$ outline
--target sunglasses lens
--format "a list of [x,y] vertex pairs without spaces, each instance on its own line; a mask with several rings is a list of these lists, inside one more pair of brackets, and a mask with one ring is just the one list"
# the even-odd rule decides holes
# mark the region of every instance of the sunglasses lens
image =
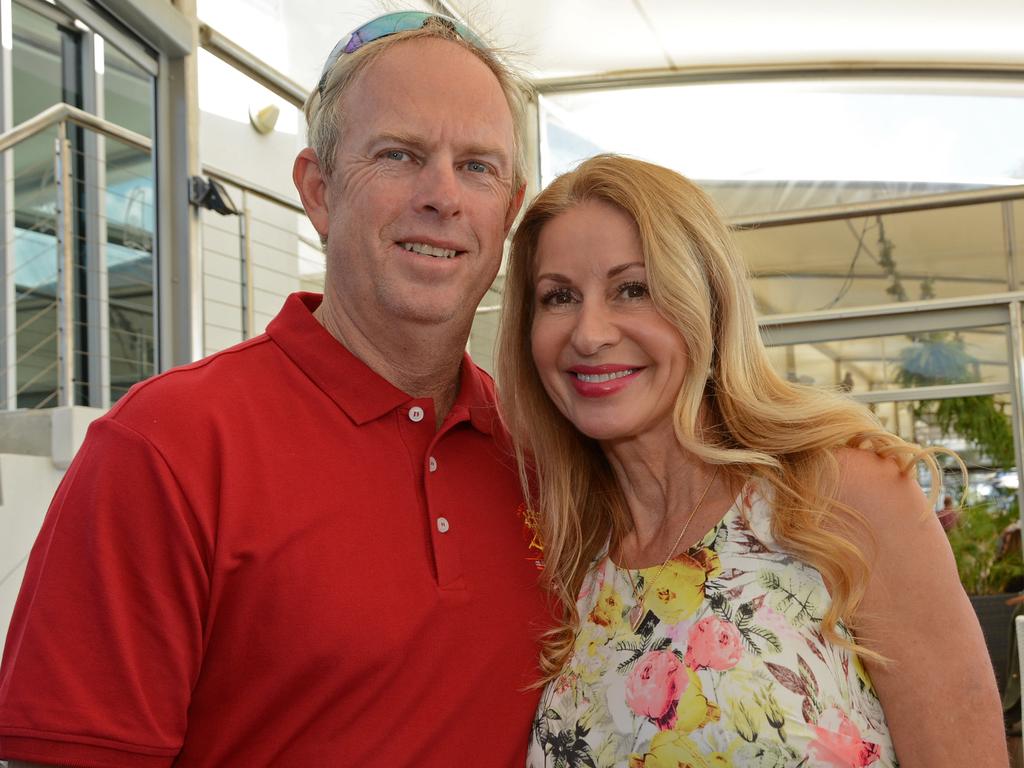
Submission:
[[344,46],[339,42],[329,56],[325,64],[318,87],[322,95],[328,75],[341,55],[353,53],[365,45],[378,39],[401,32],[409,31],[421,28],[433,22],[455,32],[458,36],[477,47],[485,48],[483,42],[471,31],[463,25],[446,17],[424,12],[410,12],[406,11],[388,14],[369,21],[352,32]]

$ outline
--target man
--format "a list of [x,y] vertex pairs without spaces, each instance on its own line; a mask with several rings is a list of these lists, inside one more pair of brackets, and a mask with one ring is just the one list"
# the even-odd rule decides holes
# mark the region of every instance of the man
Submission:
[[294,182],[328,255],[324,297],[294,294],[262,336],[139,385],[95,425],[56,495],[31,557],[0,670],[0,756],[39,764],[97,766],[386,766],[521,765],[534,708],[538,634],[545,628],[544,607],[523,533],[517,478],[494,409],[491,382],[463,355],[475,308],[499,267],[502,245],[524,195],[515,84],[508,72],[457,23],[426,14],[393,14],[370,23],[339,44],[306,108],[311,144],[295,160]]

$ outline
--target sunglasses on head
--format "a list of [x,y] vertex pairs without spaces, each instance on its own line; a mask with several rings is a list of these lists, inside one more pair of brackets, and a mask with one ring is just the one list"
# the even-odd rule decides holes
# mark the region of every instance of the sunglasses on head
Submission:
[[328,77],[341,55],[353,53],[365,45],[378,39],[402,32],[415,30],[434,24],[448,29],[473,46],[482,49],[487,48],[475,33],[459,22],[446,16],[425,12],[409,11],[390,13],[376,18],[362,25],[348,35],[341,38],[332,50],[325,63],[317,89],[322,98]]

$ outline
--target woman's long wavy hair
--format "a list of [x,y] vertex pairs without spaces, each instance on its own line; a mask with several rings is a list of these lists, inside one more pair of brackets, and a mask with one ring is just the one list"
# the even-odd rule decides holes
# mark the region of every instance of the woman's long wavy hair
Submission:
[[682,448],[738,481],[757,476],[774,491],[773,535],[779,544],[820,571],[830,589],[832,602],[823,619],[823,632],[829,640],[875,658],[882,658],[837,633],[837,621],[851,616],[862,600],[871,556],[853,542],[872,539],[862,516],[837,500],[840,471],[836,450],[847,445],[896,459],[904,470],[923,460],[932,474],[935,494],[942,479],[933,454],[884,431],[870,410],[840,394],[787,382],[772,369],[760,337],[746,271],[723,220],[707,195],[688,179],[666,168],[617,155],[598,155],[558,178],[531,203],[513,237],[499,328],[496,371],[502,415],[513,438],[531,521],[543,545],[543,579],[562,612],[562,623],[545,637],[541,666],[546,681],[558,675],[569,657],[580,621],[575,602],[585,574],[609,541],[613,549],[632,526],[625,499],[600,444],[577,431],[548,398],[532,361],[531,344],[538,240],[544,225],[578,204],[597,199],[624,210],[637,226],[653,302],[660,313],[678,328],[688,351],[688,371],[673,408],[675,432]]

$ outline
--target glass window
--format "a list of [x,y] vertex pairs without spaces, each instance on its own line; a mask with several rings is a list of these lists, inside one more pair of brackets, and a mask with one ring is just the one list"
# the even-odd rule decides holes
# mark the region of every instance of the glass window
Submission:
[[754,295],[761,314],[793,313],[928,299],[997,293],[1008,288],[1009,245],[1006,241],[1003,203],[994,203],[737,231],[736,241],[752,275]]
[[[99,137],[85,129],[68,124],[72,198],[73,322],[75,403],[102,405],[107,383],[114,401],[132,384],[155,373],[154,293],[155,187],[151,153]],[[19,408],[57,405],[57,264],[57,193],[53,128],[15,147],[15,233],[16,359]],[[104,47],[103,59],[84,61],[81,52],[82,30],[65,28],[16,4],[14,9],[13,88],[15,121],[22,121],[61,101],[82,107],[82,83],[89,83],[80,66],[96,66],[97,113],[142,134],[152,135],[153,105],[153,78],[99,38],[96,45]]]
[[[57,130],[49,130],[21,143],[13,151],[14,181],[14,233],[15,331],[18,407],[56,405],[57,387],[57,301],[56,186],[54,180],[54,141]],[[61,101],[65,90],[62,81],[62,47],[64,35],[55,23],[15,4],[13,8],[12,89],[13,119],[16,124]]]
[[15,3],[12,8],[13,30],[12,62],[14,77],[12,92],[13,104],[13,122],[17,124],[62,100],[61,33],[54,22],[36,14]]
[[153,106],[153,78],[108,42],[104,46],[103,88],[104,100],[104,118],[145,136],[152,137]]
[[547,94],[541,99],[542,179],[544,183],[599,150],[625,153],[675,168],[710,190],[729,217],[1024,182],[1024,146],[1016,138],[1024,133],[1024,82],[928,78],[834,78],[713,83]]
[[[156,356],[154,309],[154,291],[155,191],[150,153],[107,139],[104,199],[109,318],[109,354],[111,401],[116,401],[129,387],[156,372]],[[99,300],[98,296],[89,296],[91,303]]]
[[[837,387],[854,394],[892,389],[970,383],[1000,383],[1008,381],[1006,330],[1002,325],[914,335],[875,336],[858,339],[768,347],[768,354],[777,372],[789,380],[816,386]],[[883,327],[884,318],[879,318],[880,331]]]

